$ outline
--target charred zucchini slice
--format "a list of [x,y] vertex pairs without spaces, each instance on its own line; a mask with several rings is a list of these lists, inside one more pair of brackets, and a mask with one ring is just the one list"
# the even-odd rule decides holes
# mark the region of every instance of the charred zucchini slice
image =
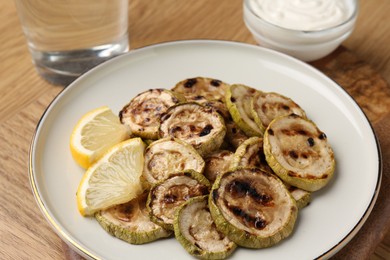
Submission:
[[238,167],[248,167],[250,168],[257,167],[265,171],[272,173],[272,169],[268,165],[266,161],[263,149],[263,138],[259,137],[251,137],[243,142],[237,149],[233,157],[230,168],[234,169]]
[[188,100],[193,100],[194,97],[201,96],[209,100],[223,100],[225,96],[225,92],[229,85],[225,83],[220,80],[211,78],[203,77],[194,77],[196,78],[191,78],[183,80],[177,83],[172,89],[172,91],[183,94]]
[[230,112],[229,111],[226,105],[223,101],[219,100],[210,100],[212,101],[208,101],[202,104],[205,105],[203,106],[210,107],[220,114],[223,118],[226,122],[226,120],[231,118]]
[[204,172],[205,163],[203,159],[191,145],[177,139],[170,137],[158,140],[152,143],[146,148],[145,153],[144,167],[142,177],[145,180],[149,183],[152,184],[165,179],[169,176],[169,174],[186,170],[193,170],[200,173]]
[[209,205],[211,214],[218,229],[226,235],[237,244],[244,247],[253,248],[262,248],[274,245],[290,235],[293,230],[297,216],[298,210],[295,201],[279,178],[274,175],[261,170],[257,168],[239,168],[235,170],[227,172],[220,176],[214,184],[209,199]]
[[213,153],[209,155],[204,158],[205,162],[205,166],[204,175],[211,183],[213,183],[219,175],[229,170],[230,169],[230,165],[234,155],[232,151],[226,150],[221,150]]
[[225,100],[230,113],[235,123],[244,131],[246,135],[251,136],[262,136],[262,132],[254,120],[252,111],[251,106],[251,100],[253,96],[257,91],[250,87],[243,85],[239,84],[235,84],[230,86],[227,90]]
[[198,196],[190,199],[178,208],[175,215],[174,226],[175,237],[186,250],[192,255],[201,259],[223,259],[229,256],[235,249],[237,247],[235,243],[222,233],[217,230],[214,222],[211,216],[208,205],[208,196]]
[[[266,161],[265,156],[263,149],[263,139],[259,137],[252,137],[247,140],[243,142],[243,144],[238,147],[233,157],[231,164],[230,169],[235,169],[239,167],[247,167],[251,168],[256,167],[261,169],[267,172],[274,174],[274,173]],[[288,184],[284,183],[286,187],[296,201],[299,210],[304,207],[311,201],[311,193]]]
[[299,116],[293,114],[288,116],[280,117],[272,121],[265,132],[264,139],[264,150],[268,164],[279,177],[287,183],[293,186],[309,191],[315,191],[320,189],[328,183],[334,174],[335,164],[334,154],[328,142],[325,134],[312,122]]
[[162,89],[150,89],[150,90],[140,93],[130,101],[127,105],[123,107],[119,114],[120,121],[130,129],[133,134],[142,138],[151,139],[158,139],[158,131],[160,124],[160,116],[170,107],[186,100],[178,94],[168,90]]
[[234,150],[238,148],[243,142],[249,138],[234,121],[230,118],[231,119],[225,120],[226,131],[225,140]]
[[292,196],[295,200],[297,204],[298,209],[301,209],[307,206],[311,201],[311,192],[306,191],[290,185],[286,184],[285,184]]
[[291,99],[280,94],[273,92],[268,92],[257,91],[254,96],[252,100],[252,112],[254,120],[260,128],[263,133],[267,127],[272,120],[280,116],[283,116],[291,114],[296,114],[302,117],[307,117],[303,109]]
[[203,156],[219,149],[224,139],[226,132],[226,128],[222,116],[211,108],[200,105],[196,103],[183,103],[169,108],[167,112],[161,117],[160,134],[161,137],[172,137],[177,138],[192,145],[197,150],[199,154]]
[[105,210],[100,211],[95,214],[95,217],[100,225],[110,234],[131,244],[142,244],[170,236],[173,233],[164,229],[150,220],[146,207],[146,202],[148,193],[144,193],[129,202],[111,207]]
[[155,184],[151,189],[148,196],[147,207],[150,213],[150,217],[152,221],[168,230],[173,230],[174,215],[177,208],[190,198],[209,194],[210,186],[209,181],[201,174],[191,170],[187,171],[169,175],[167,179]]
[[226,105],[223,101],[219,100],[209,100],[207,99],[203,96],[196,96],[194,97],[187,97],[187,103],[197,103],[206,107],[207,107],[211,108],[217,112],[222,116],[225,121],[232,118],[229,111]]

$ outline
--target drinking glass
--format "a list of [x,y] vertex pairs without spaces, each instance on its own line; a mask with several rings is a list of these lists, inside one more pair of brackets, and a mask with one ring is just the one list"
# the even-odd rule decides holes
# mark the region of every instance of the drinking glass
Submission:
[[66,85],[70,83],[82,74],[93,67],[117,55],[127,52],[129,48],[128,35],[128,0],[15,0],[17,10],[33,62],[39,74],[53,84]]

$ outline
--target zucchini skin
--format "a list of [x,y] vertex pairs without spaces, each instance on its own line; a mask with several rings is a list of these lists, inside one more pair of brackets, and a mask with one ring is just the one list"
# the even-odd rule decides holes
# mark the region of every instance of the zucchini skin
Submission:
[[[306,191],[292,186],[290,186],[287,184],[286,186],[289,191],[294,199],[295,199],[297,206],[299,210],[302,209],[310,204],[311,200],[311,192]],[[301,193],[298,197],[297,193]],[[303,196],[302,194],[303,192]]]
[[[234,84],[229,87],[226,92],[225,101],[229,111],[233,120],[238,126],[248,137],[257,136],[262,137],[262,132],[252,117],[252,111],[245,111],[244,103],[243,102],[243,98],[239,98],[233,95],[233,91],[238,88],[245,89],[247,93],[244,95],[248,95],[249,99],[252,99],[252,97],[257,91],[257,90],[247,86],[239,84]],[[252,100],[248,100],[249,104],[246,104],[247,106],[251,106]],[[241,104],[244,107],[240,107]],[[251,108],[248,107],[247,110]]]
[[231,255],[238,246],[233,242],[231,242],[228,248],[224,251],[210,251],[204,250],[198,246],[187,239],[183,234],[180,227],[180,216],[187,206],[193,203],[202,202],[208,203],[208,199],[209,195],[203,195],[205,196],[200,196],[192,198],[187,201],[182,205],[178,208],[175,215],[174,230],[175,237],[188,253],[197,258],[202,259],[224,259]]
[[252,168],[254,167],[259,168],[265,171],[272,173],[271,169],[266,162],[264,153],[263,148],[263,138],[254,136],[249,138],[243,142],[241,144],[236,150],[233,158],[231,162],[230,169],[234,170],[240,167],[248,168]]
[[[191,170],[187,170],[185,171],[176,173],[172,173],[167,179],[159,181],[152,186],[148,194],[146,205],[148,210],[150,219],[155,223],[163,227],[164,229],[173,231],[173,222],[169,223],[156,215],[154,212],[153,207],[154,202],[157,198],[154,192],[162,185],[168,180],[180,176],[186,176],[197,182],[201,189],[196,192],[199,194],[190,194],[183,198],[176,198],[178,199],[182,199],[184,200],[181,204],[177,206],[177,208],[186,201],[192,197],[194,197],[202,195],[209,194],[210,189],[211,185],[207,178],[201,174],[195,171]],[[171,216],[173,221],[173,216]]]
[[[103,229],[113,236],[118,238],[131,244],[139,245],[147,243],[163,238],[170,237],[172,234],[172,232],[164,229],[160,226],[156,225],[153,229],[142,231],[134,231],[114,223],[105,217],[102,211],[98,211],[94,216]],[[146,207],[145,203],[147,194],[143,193],[137,198],[127,203],[119,205],[119,207],[128,204],[130,209],[137,208],[137,206],[131,204],[137,203],[141,207]],[[123,212],[123,214],[130,214],[131,217],[132,212],[128,213],[126,208]],[[116,220],[119,222],[121,220]],[[139,210],[143,209],[138,208]]]
[[319,190],[326,186],[333,177],[336,163],[334,157],[333,151],[329,145],[327,148],[331,159],[331,164],[326,172],[323,172],[319,177],[313,176],[305,176],[305,174],[301,174],[300,170],[292,171],[287,169],[279,162],[277,158],[274,154],[272,145],[270,141],[270,136],[274,135],[273,125],[282,120],[286,119],[287,120],[291,118],[304,121],[310,124],[315,128],[323,142],[327,141],[326,135],[318,129],[314,122],[294,114],[284,116],[274,119],[270,124],[266,130],[264,134],[264,151],[268,165],[270,166],[275,173],[277,175],[285,182],[291,185],[296,187],[307,191],[312,192]]
[[114,236],[122,240],[131,244],[138,245],[149,243],[157,240],[163,238],[167,238],[172,236],[172,232],[168,231],[161,227],[157,229],[146,232],[131,232],[122,227],[118,227],[113,224],[108,222],[98,213],[96,213],[95,216],[96,219],[105,231]]

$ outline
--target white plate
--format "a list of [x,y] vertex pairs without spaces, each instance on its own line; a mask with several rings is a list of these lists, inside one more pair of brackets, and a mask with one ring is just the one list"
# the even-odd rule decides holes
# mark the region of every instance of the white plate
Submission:
[[306,110],[308,116],[327,134],[329,142],[334,149],[337,164],[335,177],[327,187],[313,195],[312,203],[301,211],[294,231],[291,237],[274,247],[260,250],[251,250],[240,248],[233,254],[232,259],[311,259],[331,256],[345,245],[358,231],[369,215],[377,197],[381,179],[381,162],[379,146],[370,124],[362,111],[350,96],[336,83],[308,65],[285,55],[256,46],[232,42],[196,40],[166,43],[135,50],[97,67],[68,86],[49,106],[39,123],[31,146],[30,157],[30,176],[33,192],[44,215],[62,239],[83,255],[90,258],[113,259],[179,259],[192,259],[175,239],[160,240],[149,244],[136,246],[128,244],[107,234],[94,219],[81,217],[77,209],[75,192],[84,171],[73,162],[69,149],[69,140],[72,129],[80,117],[88,111],[103,105],[108,105],[117,113],[136,94],[150,88],[171,88],[176,82],[190,77],[201,76],[216,78],[229,83],[241,83],[267,91],[275,91],[292,98]]

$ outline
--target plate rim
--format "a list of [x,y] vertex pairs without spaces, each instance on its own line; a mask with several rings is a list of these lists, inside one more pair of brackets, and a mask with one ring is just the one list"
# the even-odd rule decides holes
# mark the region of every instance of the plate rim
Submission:
[[284,59],[291,59],[299,63],[307,68],[315,71],[324,77],[331,80],[337,87],[340,90],[349,97],[363,115],[369,126],[373,135],[375,141],[378,158],[378,166],[377,181],[375,187],[374,192],[368,205],[361,217],[349,232],[339,242],[314,259],[321,259],[330,257],[339,251],[353,239],[362,227],[370,215],[376,203],[380,190],[383,173],[383,162],[382,153],[378,137],[372,125],[365,112],[352,96],[339,84],[334,80],[313,66],[288,55],[269,49],[259,46],[243,42],[227,40],[199,39],[191,40],[179,40],[156,43],[133,49],[127,53],[113,58],[98,65],[82,75],[69,85],[64,87],[53,99],[45,109],[37,123],[30,143],[29,152],[28,175],[31,188],[35,199],[42,213],[51,226],[53,230],[61,239],[64,242],[83,256],[92,259],[101,259],[76,241],[62,229],[55,219],[51,215],[45,204],[37,187],[37,182],[34,171],[34,150],[39,131],[46,117],[52,108],[61,98],[65,94],[77,86],[78,82],[86,78],[96,70],[103,66],[108,66],[108,64],[113,63],[125,56],[132,56],[139,52],[146,51],[150,49],[162,47],[169,45],[196,44],[210,44],[235,45],[241,48],[256,48],[262,51],[272,53],[272,55],[280,56]]

